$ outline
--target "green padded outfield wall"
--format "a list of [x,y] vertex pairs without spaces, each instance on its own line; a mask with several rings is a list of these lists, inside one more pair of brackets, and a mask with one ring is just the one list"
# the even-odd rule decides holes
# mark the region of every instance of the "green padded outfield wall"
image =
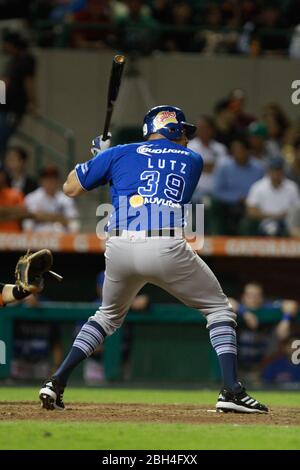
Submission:
[[[170,304],[156,304],[144,313],[129,313],[126,322],[126,327],[132,329],[131,334],[132,339],[129,354],[129,382],[176,383],[180,384],[203,383],[212,383],[219,375],[216,357],[210,345],[204,319],[196,310],[190,309],[182,305]],[[95,309],[95,305],[87,303],[51,303],[47,302],[37,308],[27,308],[22,306],[10,307],[2,310],[0,317],[0,340],[6,344],[6,363],[0,365],[0,379],[9,377],[13,346],[13,319],[20,319],[68,322],[68,323],[86,320]],[[106,339],[104,349],[104,366],[106,378],[110,382],[123,381],[123,373],[124,345],[123,338],[124,330],[120,329],[117,333]],[[281,317],[281,311],[259,311],[260,322],[272,323]]]

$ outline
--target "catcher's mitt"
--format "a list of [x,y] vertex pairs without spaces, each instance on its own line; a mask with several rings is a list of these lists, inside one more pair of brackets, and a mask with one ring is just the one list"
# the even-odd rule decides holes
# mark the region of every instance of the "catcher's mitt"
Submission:
[[32,253],[28,250],[26,254],[19,259],[15,270],[16,285],[20,287],[24,290],[30,292],[38,292],[43,289],[44,283],[43,275],[48,272],[54,276],[57,280],[62,280],[62,277],[50,271],[53,263],[53,257],[51,251],[47,249],[43,249],[37,252]]

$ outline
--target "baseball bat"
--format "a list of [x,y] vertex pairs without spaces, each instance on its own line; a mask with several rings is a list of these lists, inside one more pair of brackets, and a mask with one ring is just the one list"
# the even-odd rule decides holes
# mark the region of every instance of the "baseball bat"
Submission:
[[108,89],[106,114],[103,132],[103,137],[102,138],[104,141],[108,139],[108,134],[114,107],[114,105],[117,99],[120,87],[122,75],[124,69],[125,61],[125,55],[116,55],[113,59]]

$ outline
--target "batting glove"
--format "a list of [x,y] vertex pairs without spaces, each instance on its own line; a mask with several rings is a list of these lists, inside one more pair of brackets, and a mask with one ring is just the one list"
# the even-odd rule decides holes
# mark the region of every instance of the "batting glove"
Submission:
[[91,152],[93,156],[94,157],[100,153],[101,152],[108,149],[109,148],[111,144],[111,140],[112,136],[109,132],[108,134],[108,138],[104,142],[103,137],[104,136],[98,136],[92,141],[92,145]]

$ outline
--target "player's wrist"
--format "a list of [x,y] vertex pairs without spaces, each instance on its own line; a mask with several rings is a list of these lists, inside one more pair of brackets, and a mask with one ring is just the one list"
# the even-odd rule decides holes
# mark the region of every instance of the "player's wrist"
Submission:
[[12,290],[12,294],[15,300],[17,301],[22,300],[30,295],[31,295],[32,292],[30,290],[24,289],[21,286],[15,285]]
[[92,143],[91,152],[93,156],[94,157],[100,153],[108,149],[111,145],[111,140],[112,136],[109,132],[106,140],[103,140],[103,136],[102,135],[98,136],[92,140]]

